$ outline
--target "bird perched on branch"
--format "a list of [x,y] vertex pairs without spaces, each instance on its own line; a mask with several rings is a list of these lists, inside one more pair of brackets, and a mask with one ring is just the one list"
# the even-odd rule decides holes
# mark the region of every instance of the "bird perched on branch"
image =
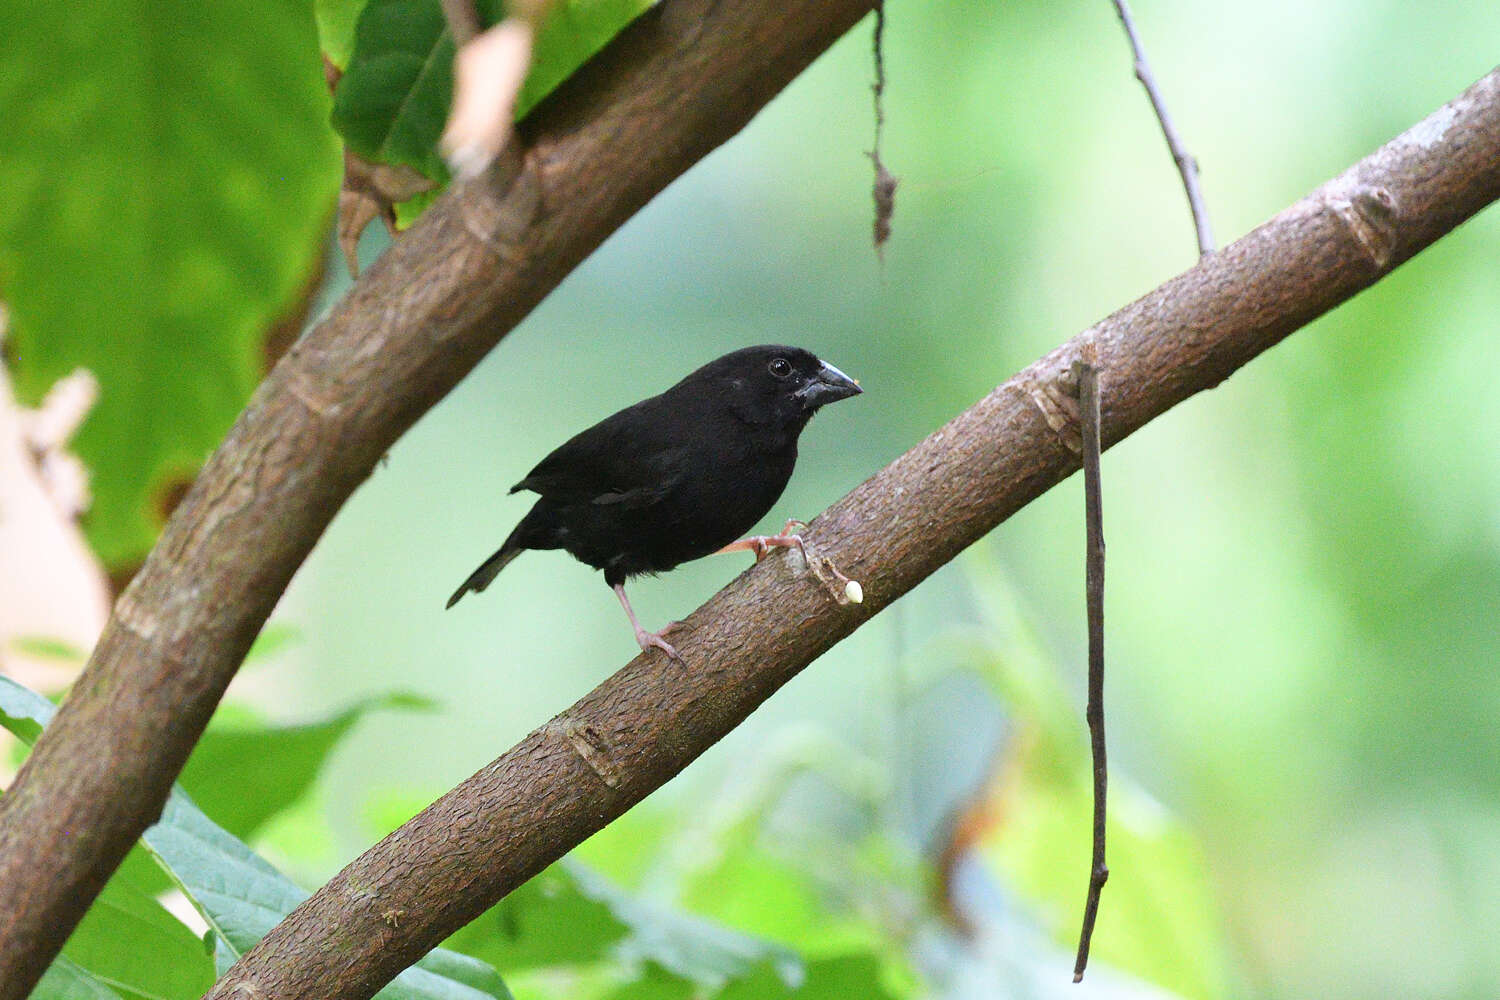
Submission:
[[820,406],[861,393],[856,381],[802,348],[765,344],[735,351],[703,366],[666,391],[620,411],[580,433],[552,452],[509,491],[531,490],[541,496],[501,546],[451,595],[449,609],[469,592],[480,592],[524,549],[564,549],[584,563],[603,571],[626,613],[642,651],[659,648],[673,659],[681,659],[661,633],[640,626],[623,588],[628,577],[667,571],[681,563],[719,551],[750,549],[762,556],[768,547],[799,544],[790,531],[734,541],[767,513],[782,493],[794,469],[799,435]]

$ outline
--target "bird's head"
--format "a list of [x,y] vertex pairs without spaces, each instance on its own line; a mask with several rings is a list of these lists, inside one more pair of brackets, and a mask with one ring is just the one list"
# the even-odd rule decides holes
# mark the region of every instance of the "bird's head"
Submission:
[[799,430],[819,407],[863,392],[858,383],[837,368],[803,349],[780,345],[761,345],[732,352],[705,366],[685,382],[698,377],[723,384],[737,413],[748,422],[756,424],[775,424]]

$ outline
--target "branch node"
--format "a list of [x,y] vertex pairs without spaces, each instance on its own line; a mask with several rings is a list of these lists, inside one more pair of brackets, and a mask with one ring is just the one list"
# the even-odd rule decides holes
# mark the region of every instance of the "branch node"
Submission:
[[863,587],[859,582],[847,576],[840,571],[832,559],[824,555],[810,555],[807,563],[810,570],[838,604],[845,605],[863,603]]
[[159,625],[159,618],[149,610],[145,610],[136,594],[136,588],[128,585],[117,601],[113,614],[113,623],[142,642],[149,643],[154,637]]
[[611,789],[619,789],[622,784],[621,769],[604,737],[589,723],[580,721],[569,714],[565,713],[551,720],[546,727],[550,734],[561,736],[593,772]]
[[508,262],[518,256],[515,248],[541,214],[543,189],[539,171],[534,159],[513,136],[497,156],[488,173],[470,182],[483,196],[461,198],[463,224],[468,233]]
[[291,376],[287,381],[287,387],[290,395],[301,403],[313,417],[326,419],[336,414],[339,408],[339,402],[331,398],[312,383],[309,374],[300,367],[294,367]]
[[1058,436],[1067,449],[1076,454],[1082,454],[1082,439],[1078,401],[1078,381],[1074,365],[1063,369],[1049,380],[1031,379],[1023,386],[1030,399],[1042,414],[1047,424]]
[[1361,185],[1346,193],[1331,194],[1326,200],[1326,207],[1346,226],[1377,269],[1384,271],[1393,259],[1398,240],[1397,226],[1399,207],[1393,194],[1386,187]]
[[[806,568],[820,583],[837,604],[844,605],[864,603],[864,592],[860,582],[844,574],[831,558],[816,551],[815,545],[798,535],[799,544],[790,550],[800,552]],[[801,522],[788,522],[788,529],[794,523]]]

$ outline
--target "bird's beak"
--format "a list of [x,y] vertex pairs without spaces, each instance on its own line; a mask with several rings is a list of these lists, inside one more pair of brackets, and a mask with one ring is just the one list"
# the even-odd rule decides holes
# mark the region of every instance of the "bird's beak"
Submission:
[[820,360],[820,369],[796,394],[809,411],[830,403],[859,394],[863,391],[857,382],[835,367]]

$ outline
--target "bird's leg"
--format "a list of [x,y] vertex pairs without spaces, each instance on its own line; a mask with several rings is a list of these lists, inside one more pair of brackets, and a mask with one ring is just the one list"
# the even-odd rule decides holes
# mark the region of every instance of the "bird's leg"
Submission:
[[626,595],[623,583],[613,584],[613,589],[626,613],[635,634],[636,640],[643,652],[647,652],[653,647],[664,651],[671,659],[680,663],[684,662],[675,648],[662,637],[663,633],[682,623],[676,622],[671,623],[659,632],[650,632],[641,626]]
[[752,536],[730,543],[714,553],[719,554],[742,550],[749,550],[755,553],[757,562],[761,561],[771,549],[776,547],[797,548],[806,560],[807,554],[805,544],[799,536],[791,532],[793,528],[803,529],[807,527],[806,523],[796,519],[788,519],[779,535],[768,535]]

